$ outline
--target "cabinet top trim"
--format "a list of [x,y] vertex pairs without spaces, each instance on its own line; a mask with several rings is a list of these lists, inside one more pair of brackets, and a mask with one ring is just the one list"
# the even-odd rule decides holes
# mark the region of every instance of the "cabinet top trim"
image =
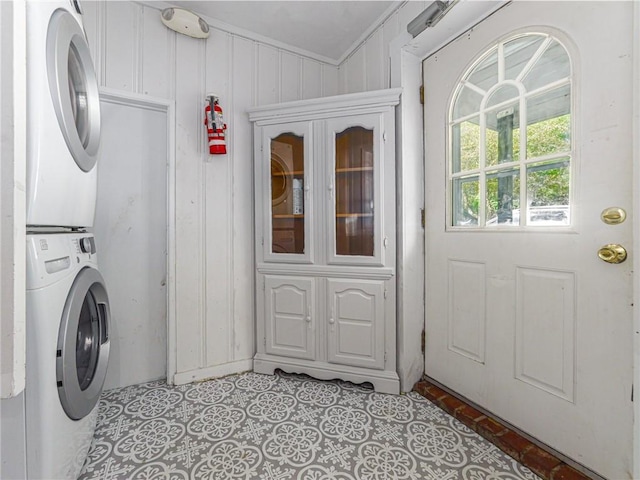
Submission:
[[283,264],[261,262],[257,264],[257,272],[263,274],[286,275],[321,277],[371,279],[386,280],[395,276],[395,270],[393,267],[364,267],[353,265],[346,266],[328,265],[312,265],[306,264],[302,265],[288,264]]
[[320,115],[330,112],[335,114],[343,111],[350,112],[353,108],[374,107],[385,107],[399,105],[402,88],[394,88],[374,91],[340,95],[261,106],[248,109],[250,121],[255,122],[277,118],[284,119],[290,116],[298,117],[304,113]]

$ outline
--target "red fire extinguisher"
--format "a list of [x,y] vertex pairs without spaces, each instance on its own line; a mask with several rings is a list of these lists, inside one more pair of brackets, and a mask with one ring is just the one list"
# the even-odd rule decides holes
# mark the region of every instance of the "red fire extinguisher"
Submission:
[[207,134],[210,154],[227,154],[226,150],[225,131],[227,127],[223,120],[223,112],[217,96],[211,94],[206,97],[205,108],[205,118],[204,123],[207,129]]

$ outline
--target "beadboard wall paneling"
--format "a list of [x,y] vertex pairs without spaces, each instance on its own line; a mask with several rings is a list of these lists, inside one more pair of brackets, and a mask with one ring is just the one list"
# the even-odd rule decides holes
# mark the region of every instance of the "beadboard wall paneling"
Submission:
[[116,33],[108,36],[104,52],[104,86],[115,89],[136,93],[139,79],[137,66],[139,61],[138,49],[140,44],[140,36],[139,19],[142,14],[143,6],[128,2],[106,2],[105,17],[106,31]]
[[385,87],[384,76],[385,57],[387,57],[388,47],[385,49],[383,45],[383,29],[379,28],[367,39],[367,46],[364,54],[365,58],[366,90],[378,90]]
[[383,47],[384,51],[382,52],[384,64],[383,67],[383,75],[382,82],[383,88],[391,87],[390,80],[390,53],[389,49],[391,42],[400,34],[399,15],[397,11],[382,25],[383,37]]
[[391,42],[400,33],[406,29],[407,24],[426,8],[430,1],[409,1],[405,3],[395,12],[386,19],[380,27],[373,31],[342,63],[339,67],[340,87],[339,93],[352,93],[375,90],[390,87],[389,64],[389,46]]
[[173,85],[172,81],[175,77],[172,67],[174,66],[175,58],[176,34],[164,26],[158,19],[158,10],[143,7],[143,11],[140,16],[141,22],[140,58],[145,60],[138,62],[138,73],[141,77],[138,82],[138,92],[160,98],[174,98]]
[[284,102],[296,100],[304,97],[301,94],[301,85],[304,83],[302,77],[304,74],[304,65],[301,65],[302,60],[298,55],[287,53],[289,52],[280,52],[280,56],[279,60],[281,65],[281,71],[283,72],[292,72],[291,73],[280,78],[279,87],[280,87],[279,96],[279,102]]
[[[255,353],[254,334],[255,329],[254,282],[253,185],[253,149],[252,140],[253,130],[248,118],[247,109],[255,104],[258,91],[257,84],[263,83],[263,75],[268,77],[269,73],[255,69],[261,64],[254,56],[260,53],[254,42],[238,37],[233,38],[233,60],[232,73],[234,80],[232,91],[232,101],[234,108],[232,120],[233,130],[232,136],[233,162],[233,225],[234,237],[233,260],[234,267],[233,276],[234,342],[230,360],[239,360],[252,358]],[[273,99],[268,94],[266,104],[273,103]]]
[[[205,149],[203,156],[205,168],[205,223],[205,302],[207,323],[205,348],[207,353],[206,365],[218,365],[228,362],[233,352],[233,323],[225,319],[233,319],[233,286],[231,282],[233,275],[233,265],[232,256],[228,254],[233,250],[233,204],[229,186],[233,184],[233,166],[230,155],[218,156],[208,156]],[[222,105],[228,105],[231,100],[232,77],[231,70],[233,38],[225,32],[212,29],[210,38],[206,45],[206,56],[209,60],[206,64],[206,93],[215,93],[221,100]],[[226,117],[230,132],[235,130],[231,121],[231,114]]]
[[344,92],[340,93],[354,93],[366,91],[367,78],[366,69],[366,59],[367,41],[355,50],[353,54],[346,60],[344,66],[340,65],[340,72],[342,76],[341,83]]
[[303,99],[317,98],[321,96],[323,80],[322,73],[322,65],[315,60],[303,59],[302,76],[300,81],[301,81],[303,89],[302,94]]
[[[253,247],[252,130],[245,111],[249,106],[338,94],[338,68],[281,48],[214,28],[206,41],[189,38],[166,29],[161,23],[159,8],[131,2],[91,1],[83,3],[85,27],[100,84],[113,89],[174,100],[176,116],[175,135],[176,184],[175,211],[176,237],[175,285],[176,337],[176,382],[180,383],[249,369],[254,352]],[[203,123],[203,102],[207,92],[219,95],[227,126],[228,155],[209,156],[205,147],[205,133]]]
[[200,142],[202,125],[198,107],[203,102],[203,76],[205,65],[202,61],[203,42],[178,34],[176,40],[176,149],[176,297],[177,327],[177,372],[195,370],[206,363],[206,332],[207,320],[204,307],[205,283],[204,285],[203,214],[204,210],[202,201],[204,185]]

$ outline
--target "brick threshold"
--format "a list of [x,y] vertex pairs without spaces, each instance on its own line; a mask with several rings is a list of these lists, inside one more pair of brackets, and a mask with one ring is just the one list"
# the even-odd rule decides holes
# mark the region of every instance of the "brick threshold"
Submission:
[[542,448],[494,418],[490,417],[429,381],[426,377],[421,380],[412,389],[495,445],[508,455],[527,467],[545,480],[590,480],[595,477],[588,476],[572,467],[550,452]]

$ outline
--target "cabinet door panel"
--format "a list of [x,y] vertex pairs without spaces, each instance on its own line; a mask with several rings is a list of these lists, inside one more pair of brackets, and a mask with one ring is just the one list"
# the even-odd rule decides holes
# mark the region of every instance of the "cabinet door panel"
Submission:
[[366,280],[345,280],[327,279],[327,293],[329,305],[328,334],[328,362],[368,368],[384,369],[384,281]]
[[293,122],[263,127],[261,170],[262,185],[266,187],[263,195],[262,208],[265,221],[263,234],[264,254],[265,261],[278,262],[311,263],[313,259],[313,245],[312,218],[313,208],[312,187],[313,183],[311,162],[312,142],[312,122]]
[[313,319],[315,304],[315,280],[311,278],[293,277],[265,276],[265,325],[266,353],[305,359],[315,359],[316,350]]
[[381,114],[367,114],[327,120],[327,150],[329,157],[328,189],[329,193],[327,203],[328,259],[331,264],[364,264],[383,265],[382,231],[383,211],[383,189],[384,167],[382,142],[383,124]]

